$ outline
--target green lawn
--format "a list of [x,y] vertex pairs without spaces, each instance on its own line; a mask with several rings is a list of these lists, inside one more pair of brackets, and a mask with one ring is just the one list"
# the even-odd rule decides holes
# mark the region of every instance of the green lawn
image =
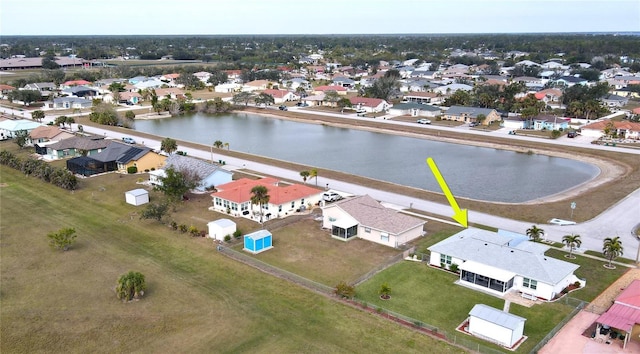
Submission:
[[564,257],[568,253],[558,250],[550,249],[545,254],[552,257],[580,265],[575,274],[579,278],[587,280],[587,285],[583,288],[575,291],[571,293],[571,297],[577,298],[587,302],[591,302],[612,283],[625,273],[629,268],[618,265],[616,269],[611,270],[603,267],[606,261],[598,260],[581,256],[577,254],[575,259],[567,259]]
[[[44,183],[3,166],[0,170],[0,214],[1,218],[0,249],[0,301],[0,349],[3,353],[40,352],[227,352],[278,353],[301,352],[309,353],[352,352],[462,352],[456,348],[362,311],[351,308],[229,259],[218,253],[210,240],[176,233],[164,225],[137,218],[141,209],[124,203],[123,191],[140,187],[135,184],[136,176],[109,175],[81,180],[77,191],[69,192]],[[113,290],[118,276],[130,270],[141,271],[147,277],[148,289],[142,301],[125,304],[117,300]],[[48,247],[46,233],[68,226],[75,227],[78,235],[77,242],[69,252],[54,251]],[[199,227],[219,216],[211,212],[208,217],[182,215],[180,209],[170,217]],[[199,202],[188,201],[184,209],[209,206],[206,198]]]
[[[332,238],[328,230],[320,230],[321,222],[310,219],[306,219],[273,231],[274,248],[268,251],[254,256],[259,260],[331,287],[333,287],[341,281],[352,283],[378,265],[399,254],[398,250],[360,239],[353,240],[346,242]],[[243,245],[238,245],[234,249],[241,250]]]
[[[504,302],[502,299],[460,286],[454,284],[458,276],[453,274],[432,268],[423,263],[409,262],[402,262],[391,267],[380,273],[361,285],[356,289],[358,298],[376,306],[382,307],[437,327],[450,335],[454,334],[458,336],[463,335],[455,332],[455,328],[464,321],[475,304],[485,304],[502,310]],[[529,337],[518,349],[517,353],[528,353],[544,336],[573,309],[568,306],[556,303],[537,304],[530,308],[511,303],[510,312],[527,319],[525,326],[525,335]],[[378,295],[379,287],[385,283],[389,285],[392,291],[390,300],[381,300]],[[489,347],[498,349],[499,347],[477,339],[477,342]]]

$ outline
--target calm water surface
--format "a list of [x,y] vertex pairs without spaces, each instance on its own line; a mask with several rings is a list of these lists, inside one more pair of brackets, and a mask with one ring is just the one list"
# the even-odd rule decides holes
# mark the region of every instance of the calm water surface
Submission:
[[515,152],[441,142],[313,124],[296,122],[243,113],[236,114],[212,115],[198,114],[187,116],[153,120],[136,120],[135,129],[142,132],[210,145],[217,140],[228,143],[233,150],[349,173],[437,192],[442,192],[425,161],[427,157],[432,157],[455,196],[498,202],[523,202],[558,193],[592,179],[600,172],[596,166],[568,159],[538,155],[529,155]]

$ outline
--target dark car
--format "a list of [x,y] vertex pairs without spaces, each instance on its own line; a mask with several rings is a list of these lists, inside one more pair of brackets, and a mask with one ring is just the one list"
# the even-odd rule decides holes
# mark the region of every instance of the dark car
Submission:
[[570,138],[575,138],[577,136],[577,132],[573,131],[569,131],[567,134],[567,137]]
[[279,106],[278,108],[283,111],[287,111],[288,110],[287,106],[283,105]]

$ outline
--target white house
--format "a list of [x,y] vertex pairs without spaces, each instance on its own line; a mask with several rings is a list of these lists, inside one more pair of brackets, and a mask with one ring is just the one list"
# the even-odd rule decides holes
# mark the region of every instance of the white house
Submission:
[[352,105],[357,108],[366,110],[368,112],[385,112],[391,105],[386,101],[382,99],[377,98],[357,97],[350,97],[349,99]]
[[498,296],[502,296],[511,291],[517,291],[527,297],[553,300],[563,289],[577,281],[584,285],[586,281],[578,279],[574,274],[579,265],[545,256],[544,252],[550,247],[541,244],[528,241],[527,236],[501,231],[497,233],[484,230],[468,228],[428,248],[431,252],[430,265],[450,269],[454,263],[460,271],[459,283],[468,287],[478,289]]
[[[216,186],[217,192],[212,193],[213,205],[210,209],[235,216],[240,216],[260,222],[275,218],[285,217],[292,214],[309,209],[321,202],[322,190],[306,185],[284,183],[274,178],[263,178],[256,180],[242,178],[225,184]],[[259,205],[251,203],[252,194],[251,190],[257,186],[266,186],[269,202],[263,205],[261,211]]]
[[414,239],[424,235],[424,225],[426,221],[386,208],[367,194],[342,200],[322,207],[323,217],[323,228],[331,230],[332,237],[346,241],[356,237],[387,246],[396,248]]
[[300,97],[293,92],[285,90],[272,89],[268,89],[263,91],[263,93],[270,95],[274,98],[274,103],[278,104],[290,101],[298,100]]
[[19,132],[24,131],[28,134],[32,131],[43,124],[36,122],[24,119],[20,120],[8,120],[0,121],[0,140],[3,140],[15,137]]
[[193,189],[198,192],[203,192],[218,185],[232,182],[233,172],[228,171],[217,165],[195,158],[176,154],[172,154],[166,159],[164,168],[162,170],[152,171],[149,172],[150,183],[156,185],[160,185],[162,178],[166,177],[165,170],[171,167],[194,178],[197,182],[196,187]]
[[125,196],[126,203],[136,206],[142,205],[148,203],[149,203],[149,192],[144,189],[133,189],[135,190],[126,191]]
[[508,348],[514,347],[523,337],[525,323],[526,319],[483,304],[476,304],[472,309],[469,314],[467,331],[473,335],[478,337],[498,344]]
[[242,84],[236,83],[225,83],[217,85],[214,87],[214,91],[220,93],[231,93],[238,92],[242,89]]
[[207,224],[208,228],[208,237],[220,241],[224,241],[225,236],[230,235],[228,236],[233,236],[237,229],[236,223],[231,220],[223,218],[218,220],[212,221]]
[[388,113],[392,115],[397,116],[408,115],[412,117],[434,117],[439,116],[442,112],[439,107],[426,104],[414,103],[400,103],[392,105],[394,106],[388,109]]

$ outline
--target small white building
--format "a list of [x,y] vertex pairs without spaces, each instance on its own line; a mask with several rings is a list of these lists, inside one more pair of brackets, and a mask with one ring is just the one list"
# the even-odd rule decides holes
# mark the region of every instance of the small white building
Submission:
[[511,349],[515,345],[523,338],[524,326],[526,319],[483,304],[476,304],[470,312],[469,317],[468,332],[475,336],[498,344]]
[[210,238],[220,241],[224,241],[225,236],[229,235],[233,236],[237,229],[236,223],[231,220],[227,219],[217,219],[219,220],[212,221],[208,223],[208,234]]
[[135,206],[143,205],[144,204],[149,203],[149,192],[143,189],[135,189],[133,190],[127,191],[125,194],[125,198],[127,203]]

